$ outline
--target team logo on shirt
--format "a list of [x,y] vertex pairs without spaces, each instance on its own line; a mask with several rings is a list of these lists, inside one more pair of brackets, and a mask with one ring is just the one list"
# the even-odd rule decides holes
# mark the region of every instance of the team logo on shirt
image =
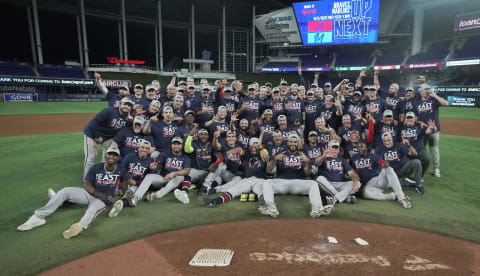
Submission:
[[383,125],[382,130],[382,134],[385,133],[390,133],[394,138],[396,135],[396,134],[395,130],[393,126]]
[[145,139],[135,136],[133,137],[127,137],[126,140],[125,145],[129,147],[131,147],[138,148],[140,144],[144,142],[145,140]]
[[405,139],[412,138],[416,138],[413,140],[417,140],[418,136],[417,129],[415,128],[406,128],[408,129],[403,129],[401,130],[401,134],[402,138],[407,138]]
[[116,129],[125,127],[126,123],[126,121],[122,118],[117,118],[113,119],[110,123],[110,127],[114,128]]
[[225,106],[228,113],[231,113],[235,111],[235,104],[233,103],[226,103]]
[[273,110],[272,111],[280,112],[283,111],[283,104],[280,102],[276,102],[272,107]]
[[118,174],[109,174],[97,173],[96,176],[96,183],[100,185],[119,185],[120,183],[120,175]]
[[384,154],[384,159],[388,161],[395,161],[400,159],[399,156],[398,151],[386,151]]
[[433,111],[432,102],[422,102],[421,104],[417,106],[417,111],[420,112],[427,112],[432,113]]
[[321,156],[322,154],[322,150],[319,148],[314,148],[316,149],[312,149],[308,150],[308,158],[313,159]]
[[300,110],[301,108],[301,102],[293,101],[289,101],[288,104],[288,110]]
[[140,163],[130,163],[129,166],[129,170],[128,168],[129,173],[130,173],[137,176],[143,176],[147,168],[145,167]]
[[305,108],[305,112],[308,113],[315,113],[317,108],[317,105],[311,104],[307,105]]
[[358,169],[371,168],[372,165],[371,162],[370,158],[364,158],[356,160],[355,161],[355,167]]
[[319,133],[318,139],[319,143],[328,143],[330,140],[330,133]]
[[216,125],[216,130],[220,130],[222,132],[228,132],[229,130],[229,126],[226,124],[219,124],[221,125]]
[[174,135],[177,128],[178,127],[172,126],[165,126],[167,127],[163,127],[163,135],[166,136],[172,136]]
[[353,157],[353,156],[358,154],[358,149],[355,147],[354,147],[349,150],[348,151],[349,156],[352,157]]
[[399,99],[398,98],[388,97],[386,99],[386,103],[394,108],[396,108],[399,101]]
[[300,167],[302,164],[299,156],[289,155],[291,156],[285,156],[283,160],[284,162],[284,166],[287,167]]
[[253,157],[249,159],[248,166],[250,168],[260,168],[262,165],[262,161],[257,157]]
[[255,111],[259,109],[259,105],[258,102],[254,101],[255,100],[251,100],[246,102],[248,110],[253,110]]
[[211,147],[206,147],[208,148],[198,148],[196,151],[196,158],[198,158],[210,161],[211,159]]
[[331,117],[333,113],[333,112],[329,110],[326,110],[321,112],[321,116],[326,120],[329,120]]
[[183,160],[179,160],[175,158],[170,157],[168,157],[165,163],[165,167],[171,169],[177,170],[181,170],[184,169],[183,166]]
[[327,160],[326,162],[326,166],[329,171],[336,171],[340,173],[343,172],[343,166],[342,162],[341,162],[334,160]]
[[363,112],[363,108],[361,106],[355,105],[349,105],[348,111],[351,113],[355,114],[357,113],[361,113]]

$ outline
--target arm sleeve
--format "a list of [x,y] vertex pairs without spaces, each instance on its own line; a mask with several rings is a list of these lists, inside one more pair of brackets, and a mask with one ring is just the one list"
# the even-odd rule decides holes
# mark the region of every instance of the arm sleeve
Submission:
[[108,90],[104,84],[102,80],[98,79],[100,80],[97,80],[97,86],[100,91],[105,95],[107,95],[108,91]]
[[192,139],[193,137],[189,135],[188,135],[186,139],[184,147],[184,151],[187,153],[191,153],[195,150],[194,149],[191,144],[192,143]]
[[367,137],[367,141],[370,143],[372,143],[374,135],[374,124],[372,119],[370,119],[369,122],[369,128]]

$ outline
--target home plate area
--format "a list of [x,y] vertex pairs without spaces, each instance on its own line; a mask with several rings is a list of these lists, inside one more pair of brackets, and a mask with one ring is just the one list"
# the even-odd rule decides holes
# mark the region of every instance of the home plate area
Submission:
[[[112,274],[129,274],[188,275],[320,275],[480,275],[480,245],[435,234],[389,226],[365,223],[327,220],[260,220],[210,225],[157,234],[147,238],[102,251],[53,269],[45,274],[69,273],[86,275],[91,270],[93,274],[99,265],[107,265],[112,259],[116,260],[116,267],[108,271]],[[198,266],[200,260],[209,256],[225,256],[220,262],[202,261],[211,266]]]

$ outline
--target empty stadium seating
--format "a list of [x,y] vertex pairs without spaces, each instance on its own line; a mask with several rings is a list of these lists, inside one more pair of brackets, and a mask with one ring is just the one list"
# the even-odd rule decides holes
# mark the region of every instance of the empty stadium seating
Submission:
[[6,62],[0,61],[0,75],[9,76],[35,76],[35,74],[32,68],[31,64],[24,63]]
[[85,77],[82,70],[80,66],[75,66],[55,65],[42,64],[37,66],[37,69],[41,77],[46,77],[69,78],[77,78],[84,79]]

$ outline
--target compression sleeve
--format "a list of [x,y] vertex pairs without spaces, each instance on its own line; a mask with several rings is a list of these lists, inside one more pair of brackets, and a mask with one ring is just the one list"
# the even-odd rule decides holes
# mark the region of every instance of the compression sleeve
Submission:
[[187,153],[191,153],[195,150],[194,149],[191,144],[192,143],[192,139],[193,137],[189,135],[188,134],[185,142],[184,151]]

